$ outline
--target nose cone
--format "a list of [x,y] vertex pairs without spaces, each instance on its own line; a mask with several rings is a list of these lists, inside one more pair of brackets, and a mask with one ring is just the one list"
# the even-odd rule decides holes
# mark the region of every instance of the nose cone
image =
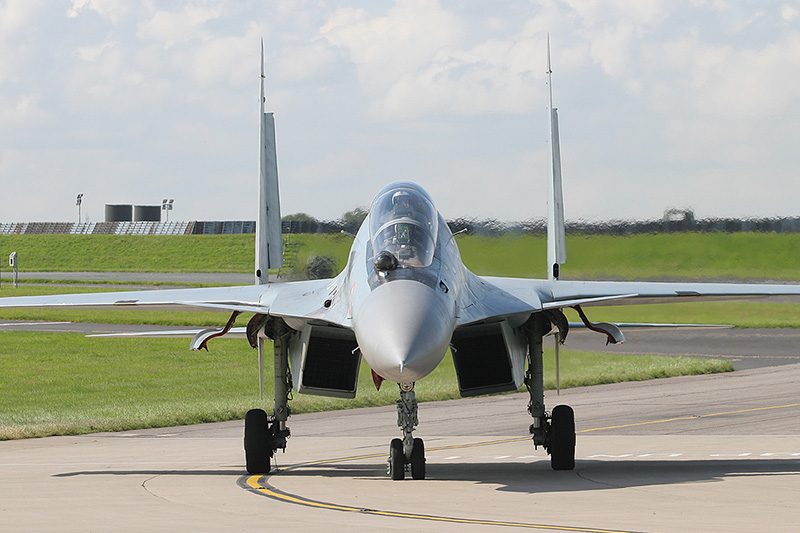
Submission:
[[455,324],[455,313],[452,304],[444,293],[440,293],[420,282],[408,280],[396,280],[384,284],[372,291],[365,299],[354,318],[354,329],[362,355],[374,371],[385,379],[399,383],[417,381],[432,372],[441,361],[449,344]]

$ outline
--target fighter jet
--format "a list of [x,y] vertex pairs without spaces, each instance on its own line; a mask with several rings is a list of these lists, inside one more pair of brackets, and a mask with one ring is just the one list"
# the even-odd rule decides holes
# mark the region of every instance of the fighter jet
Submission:
[[[274,117],[265,112],[263,54],[261,64],[261,170],[256,242],[255,284],[249,286],[1,298],[0,308],[28,307],[104,309],[211,310],[231,313],[226,327],[176,333],[192,337],[191,348],[203,349],[212,338],[227,335],[244,335],[259,354],[259,369],[263,395],[264,342],[274,342],[274,411],[254,409],[246,413],[244,435],[246,468],[249,473],[269,473],[274,453],[287,446],[290,391],[299,393],[354,398],[362,357],[370,367],[376,387],[388,381],[398,386],[398,425],[403,436],[390,441],[387,472],[393,480],[426,478],[424,442],[412,434],[418,424],[418,407],[413,388],[439,365],[450,348],[454,363],[462,397],[518,390],[524,383],[529,393],[530,434],[535,447],[543,446],[555,470],[572,470],[575,463],[575,426],[573,409],[565,404],[545,409],[542,361],[543,337],[552,333],[563,343],[570,327],[562,309],[576,308],[585,326],[604,335],[609,343],[625,340],[618,325],[590,322],[583,307],[800,294],[800,285],[571,281],[558,279],[566,256],[557,111],[553,104],[548,43],[547,78],[549,97],[550,191],[548,205],[548,254],[546,279],[525,279],[479,276],[471,272],[461,260],[457,241],[429,194],[419,185],[408,181],[390,183],[376,194],[363,224],[355,235],[344,271],[332,279],[277,283],[269,283],[267,271],[283,266]],[[240,313],[252,314],[246,329],[231,327]]]

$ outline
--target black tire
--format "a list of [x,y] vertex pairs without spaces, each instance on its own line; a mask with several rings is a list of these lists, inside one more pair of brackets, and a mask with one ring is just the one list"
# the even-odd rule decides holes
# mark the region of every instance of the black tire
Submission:
[[403,480],[405,476],[405,467],[404,469],[405,459],[403,449],[403,444],[401,440],[396,438],[391,441],[390,445],[389,466],[389,470],[392,480]]
[[550,445],[551,465],[554,470],[573,470],[575,466],[575,432],[574,411],[570,406],[564,405],[559,405],[554,408],[552,412],[550,434]]
[[272,440],[267,416],[266,412],[260,409],[254,409],[247,411],[245,419],[244,444],[246,463],[246,469],[249,474],[261,474],[270,472],[270,462],[273,452],[271,444]]
[[423,439],[418,438],[414,438],[414,444],[411,456],[411,469],[412,479],[417,480],[425,479],[426,469],[425,452]]

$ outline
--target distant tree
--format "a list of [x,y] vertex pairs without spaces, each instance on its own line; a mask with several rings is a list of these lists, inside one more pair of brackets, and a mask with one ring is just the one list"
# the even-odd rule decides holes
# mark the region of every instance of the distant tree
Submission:
[[368,209],[365,207],[356,207],[355,209],[345,212],[341,217],[339,221],[343,230],[350,233],[356,233],[366,217],[368,213]]
[[316,223],[319,221],[314,217],[302,212],[300,213],[290,214],[282,217],[282,221],[293,221],[308,222],[312,222]]
[[295,213],[282,217],[282,233],[314,233],[318,231],[319,225],[319,221],[315,218],[305,213]]

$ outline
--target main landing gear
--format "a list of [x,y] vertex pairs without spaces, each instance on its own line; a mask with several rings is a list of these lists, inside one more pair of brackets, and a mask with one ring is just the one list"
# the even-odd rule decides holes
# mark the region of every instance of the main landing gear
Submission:
[[544,394],[542,348],[543,337],[550,329],[550,322],[544,317],[539,314],[531,316],[527,330],[529,349],[528,370],[525,377],[525,382],[530,396],[528,410],[534,421],[529,428],[535,447],[542,445],[551,457],[551,467],[555,470],[572,470],[575,466],[575,433],[574,410],[568,405],[559,405],[554,408],[552,414],[546,413],[544,405]]
[[246,413],[245,422],[244,443],[247,473],[258,474],[269,473],[271,468],[271,460],[278,448],[285,449],[289,431],[285,426],[273,417],[269,417],[264,410],[254,408]]
[[[288,402],[292,386],[288,358],[288,348],[291,331],[282,322],[274,325],[270,331],[274,344],[274,359],[275,379],[274,383],[275,401],[274,416],[269,416],[262,409],[254,409],[247,412],[245,419],[244,444],[247,472],[251,474],[270,473],[272,456],[279,449],[285,449],[290,432],[286,424],[289,414]],[[259,361],[263,360],[263,348],[264,340],[260,335],[257,339],[257,345],[259,352]]]
[[412,431],[418,424],[418,407],[414,391],[414,383],[400,383],[400,398],[397,402],[398,420],[398,426],[402,428],[403,434],[403,439],[396,438],[391,441],[388,462],[388,473],[393,480],[401,480],[405,478],[406,468],[410,467],[412,479],[425,479],[425,455],[423,439],[413,438]]

